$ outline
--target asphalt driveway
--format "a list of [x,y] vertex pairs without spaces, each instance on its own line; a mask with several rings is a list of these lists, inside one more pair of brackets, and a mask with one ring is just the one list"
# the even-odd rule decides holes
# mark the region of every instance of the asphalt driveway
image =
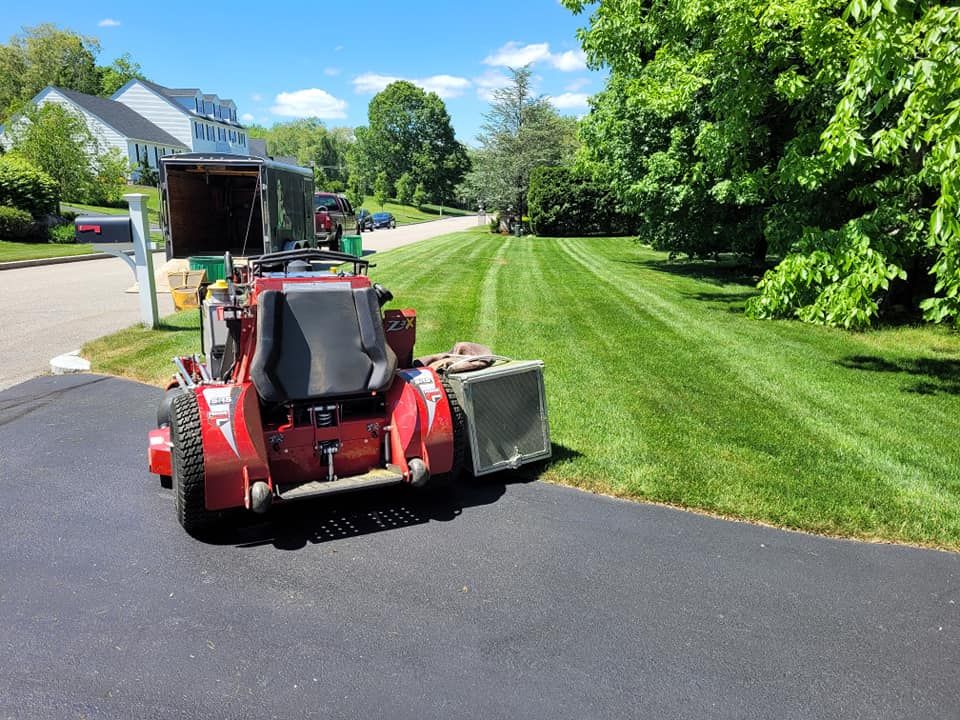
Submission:
[[960,710],[960,555],[825,539],[604,498],[509,476],[430,496],[397,491],[300,506],[205,545],[186,536],[175,523],[171,495],[146,474],[144,435],[153,417],[159,390],[116,379],[84,375],[38,378],[0,393],[0,530],[0,718],[292,718],[296,717],[485,718],[958,718]]

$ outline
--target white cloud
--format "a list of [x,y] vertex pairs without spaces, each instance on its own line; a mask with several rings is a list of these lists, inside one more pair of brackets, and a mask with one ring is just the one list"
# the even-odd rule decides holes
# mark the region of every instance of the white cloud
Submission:
[[98,27],[117,27],[121,25],[121,22],[115,19],[111,18],[104,18],[98,22]]
[[335,97],[320,88],[309,88],[289,92],[280,92],[275,99],[271,111],[274,115],[290,117],[315,117],[323,119],[337,119],[346,117],[347,102]]
[[493,66],[500,66],[519,67],[529,64],[550,58],[549,43],[544,43],[521,45],[515,41],[510,41],[484,59],[482,63]]
[[590,78],[579,78],[567,84],[564,88],[565,91],[570,92],[576,92],[587,86],[590,82]]
[[261,94],[257,93],[253,93],[251,96],[251,100],[255,102],[259,102],[263,100],[263,96]]
[[552,55],[549,61],[555,68],[563,72],[572,72],[582,70],[586,68],[586,57],[584,52],[580,50],[572,50],[561,53]]
[[248,124],[254,123],[256,120],[255,116],[250,113],[245,113],[240,116],[240,119],[243,123]]
[[474,83],[477,88],[477,96],[481,99],[487,101],[492,100],[494,91],[500,88],[506,87],[511,83],[510,79],[498,71],[492,70],[488,70],[481,76],[474,78]]
[[525,65],[546,62],[562,72],[572,72],[585,69],[586,65],[586,56],[581,50],[571,50],[560,53],[551,53],[549,43],[534,43],[522,45],[516,41],[510,41],[483,59],[483,63],[492,66],[520,67]]
[[325,75],[331,77],[339,75],[341,71],[340,68],[332,67],[326,67],[323,71]]
[[424,78],[403,78],[398,76],[384,75],[376,73],[365,73],[353,78],[354,89],[358,93],[374,94],[381,91],[388,85],[399,80],[406,80],[420,87],[428,92],[434,92],[440,97],[446,99],[460,96],[471,84],[469,80],[465,78],[444,74],[435,75]]
[[549,98],[550,102],[558,109],[574,109],[587,108],[589,95],[585,93],[566,92]]
[[334,49],[335,52],[339,52],[343,50],[345,46],[341,45],[337,45]]

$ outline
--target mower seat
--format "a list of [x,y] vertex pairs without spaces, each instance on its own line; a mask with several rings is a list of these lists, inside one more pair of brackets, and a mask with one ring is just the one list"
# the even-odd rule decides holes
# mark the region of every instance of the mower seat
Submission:
[[291,286],[281,291],[263,291],[258,298],[257,344],[251,364],[251,378],[262,400],[269,402],[288,402],[360,394],[386,390],[391,384],[397,364],[396,356],[386,343],[376,291],[372,287],[352,289],[349,283],[326,282]]

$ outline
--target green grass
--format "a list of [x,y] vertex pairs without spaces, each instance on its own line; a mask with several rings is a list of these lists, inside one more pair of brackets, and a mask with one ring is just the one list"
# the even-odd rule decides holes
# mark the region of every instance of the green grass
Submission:
[[[418,208],[389,201],[383,205],[383,211],[392,213],[395,217],[398,225],[422,222],[439,219],[440,205],[424,205]],[[381,208],[373,196],[366,196],[362,207],[373,213],[380,212]],[[443,209],[443,217],[452,216],[461,216],[471,214],[469,211],[445,207]]]
[[92,246],[88,244],[58,244],[42,242],[31,243],[0,240],[0,262],[7,262],[88,254],[93,252]]
[[[150,186],[130,185],[125,189],[124,194],[131,193],[143,193],[149,196],[147,201],[149,221],[155,224],[159,224],[160,218],[160,202],[158,189]],[[112,207],[88,205],[70,202],[62,202],[60,208],[100,213],[111,215],[122,215],[127,214],[128,208],[124,202],[121,207]]]
[[[741,311],[753,289],[708,264],[667,262],[665,256],[620,239],[556,239],[502,237],[478,230],[450,235],[378,255],[375,276],[396,294],[394,306],[418,308],[418,352],[442,351],[461,339],[479,341],[515,358],[544,358],[554,454],[543,478],[613,495],[661,502],[810,531],[960,548],[960,336],[943,328],[901,327],[856,334],[790,322],[751,321]],[[156,382],[170,373],[169,357],[196,346],[194,314],[171,319],[175,329],[155,333],[132,329],[85,347],[96,368]]]

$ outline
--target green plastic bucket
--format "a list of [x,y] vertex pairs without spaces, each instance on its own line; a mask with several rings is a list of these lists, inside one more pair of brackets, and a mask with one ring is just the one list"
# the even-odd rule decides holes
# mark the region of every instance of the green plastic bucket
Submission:
[[362,256],[362,236],[358,235],[344,235],[341,239],[342,252],[358,257]]
[[213,282],[226,279],[224,261],[224,256],[189,256],[188,261],[190,270],[206,270],[206,282]]

